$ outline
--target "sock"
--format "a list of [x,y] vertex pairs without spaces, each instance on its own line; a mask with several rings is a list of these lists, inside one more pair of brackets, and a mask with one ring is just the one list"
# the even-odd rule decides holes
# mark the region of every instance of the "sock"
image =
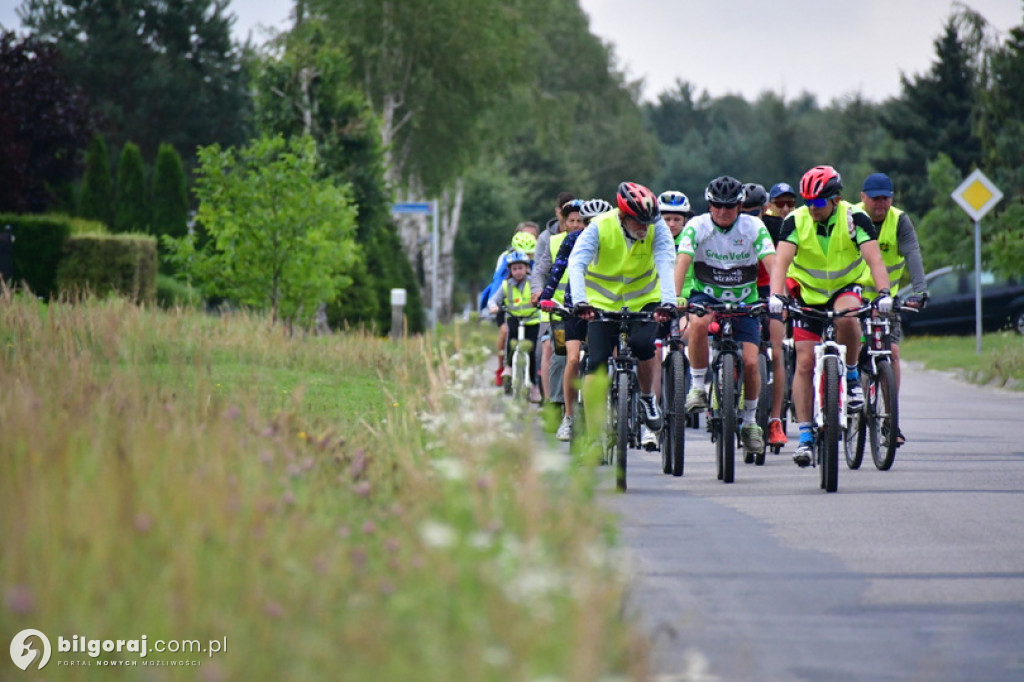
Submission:
[[799,423],[800,443],[813,443],[813,437],[812,424],[809,422]]
[[704,387],[707,368],[701,369],[695,369],[691,367],[692,386],[702,388]]
[[847,365],[847,381],[859,381],[859,374],[857,365]]
[[753,424],[756,420],[756,411],[759,399],[756,398],[752,400],[744,400],[744,403],[741,417],[744,424]]

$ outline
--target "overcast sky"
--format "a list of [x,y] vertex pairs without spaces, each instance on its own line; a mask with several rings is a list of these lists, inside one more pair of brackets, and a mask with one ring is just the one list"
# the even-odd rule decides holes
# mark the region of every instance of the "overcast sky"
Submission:
[[[791,99],[806,91],[815,94],[822,105],[837,97],[858,92],[873,102],[900,94],[900,73],[910,76],[926,72],[935,59],[934,44],[954,6],[950,0],[734,0],[728,3],[712,0],[580,0],[591,21],[591,30],[614,47],[619,67],[632,79],[645,79],[644,98],[653,100],[680,79],[715,97],[734,92],[752,100],[767,89]],[[284,0],[232,0],[229,8],[237,17],[235,31],[240,40],[260,24],[286,29],[291,2]],[[1024,22],[1021,0],[965,0],[1002,33]],[[0,25],[10,28],[20,26],[14,10],[22,0],[0,0]],[[263,34],[254,32],[258,43]]]

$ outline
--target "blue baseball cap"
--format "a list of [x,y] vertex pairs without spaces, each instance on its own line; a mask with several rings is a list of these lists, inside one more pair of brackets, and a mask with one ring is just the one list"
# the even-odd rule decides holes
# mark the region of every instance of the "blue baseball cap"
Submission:
[[769,199],[774,199],[784,194],[790,194],[796,197],[796,191],[787,183],[781,182],[772,186],[769,193]]
[[893,197],[893,185],[891,179],[886,174],[880,173],[874,173],[866,177],[863,185],[862,190],[866,196],[873,198],[881,196]]

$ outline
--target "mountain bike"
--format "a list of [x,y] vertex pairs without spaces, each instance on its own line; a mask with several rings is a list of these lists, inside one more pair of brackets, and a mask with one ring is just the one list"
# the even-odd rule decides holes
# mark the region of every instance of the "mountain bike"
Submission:
[[[733,323],[735,318],[743,316],[757,317],[764,314],[766,310],[764,303],[747,304],[741,303],[708,303],[690,304],[686,311],[700,316],[710,313],[714,314],[714,320],[709,324],[710,347],[712,358],[710,365],[712,385],[708,411],[708,429],[715,444],[717,477],[725,483],[734,483],[735,469],[735,449],[740,444],[739,431],[739,414],[743,380],[743,364],[741,342],[734,338]],[[759,465],[764,465],[764,451],[754,455],[753,461]]]
[[792,313],[801,317],[824,321],[824,328],[820,340],[814,345],[814,368],[812,377],[813,395],[813,420],[815,451],[811,464],[820,470],[820,487],[827,492],[836,492],[838,488],[838,457],[840,442],[845,442],[847,392],[845,360],[846,346],[836,341],[835,321],[841,317],[858,316],[871,309],[871,305],[839,311],[833,310],[821,310],[789,303],[786,308]]
[[640,392],[638,371],[639,363],[628,342],[632,324],[650,322],[654,320],[653,312],[623,310],[617,312],[596,310],[594,320],[604,322],[616,322],[618,327],[618,340],[616,351],[608,362],[608,372],[610,383],[607,399],[605,454],[605,460],[616,465],[616,488],[621,491],[626,491],[627,452],[630,447],[639,448],[642,419],[639,403]]
[[687,415],[684,407],[686,396],[690,387],[689,363],[687,358],[677,322],[673,320],[670,324],[671,331],[662,343],[662,379],[661,406],[664,424],[659,436],[663,473],[681,477],[684,472],[685,448],[685,432],[687,424]]
[[917,312],[918,308],[899,306],[889,315],[878,314],[873,305],[870,313],[861,316],[865,340],[862,344],[858,365],[864,396],[864,403],[861,409],[850,413],[845,442],[845,454],[849,469],[859,469],[866,446],[870,442],[872,460],[878,470],[885,471],[891,468],[898,448],[899,422],[898,393],[892,361],[891,336],[892,315],[900,311]]

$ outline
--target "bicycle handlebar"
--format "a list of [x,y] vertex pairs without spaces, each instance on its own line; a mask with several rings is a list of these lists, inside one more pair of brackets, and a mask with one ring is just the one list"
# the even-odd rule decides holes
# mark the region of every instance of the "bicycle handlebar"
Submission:
[[681,309],[681,312],[696,314],[699,318],[712,313],[722,316],[742,316],[757,317],[767,314],[767,306],[762,300],[751,304],[726,302],[691,303]]

